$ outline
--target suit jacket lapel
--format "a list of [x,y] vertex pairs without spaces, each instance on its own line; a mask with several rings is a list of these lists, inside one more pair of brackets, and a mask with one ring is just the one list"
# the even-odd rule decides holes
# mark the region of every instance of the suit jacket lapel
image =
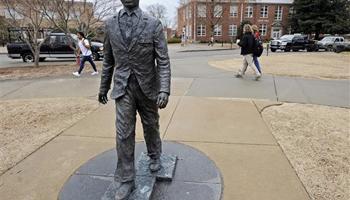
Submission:
[[119,11],[117,18],[116,16],[115,27],[114,33],[116,34],[117,41],[118,39],[117,44],[119,44],[119,46],[125,50],[127,50],[127,46],[121,31],[120,24],[119,15],[120,17],[120,13]]
[[145,17],[144,16],[143,12],[139,19],[138,24],[133,26],[132,35],[132,40],[128,48],[128,51],[130,51],[136,43],[138,40],[141,34],[144,30],[147,24],[147,18]]

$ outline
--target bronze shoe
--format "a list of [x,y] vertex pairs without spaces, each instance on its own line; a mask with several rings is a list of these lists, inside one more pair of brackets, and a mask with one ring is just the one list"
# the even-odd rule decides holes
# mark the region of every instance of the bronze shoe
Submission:
[[161,166],[159,157],[158,159],[151,159],[149,164],[149,168],[151,172],[155,172],[160,170]]
[[130,182],[121,183],[119,187],[116,192],[115,196],[115,200],[127,200],[130,195],[135,188],[135,183],[134,181],[130,181]]

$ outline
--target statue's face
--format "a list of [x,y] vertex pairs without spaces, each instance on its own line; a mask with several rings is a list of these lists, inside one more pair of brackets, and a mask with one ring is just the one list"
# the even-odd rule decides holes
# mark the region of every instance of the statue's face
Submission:
[[129,8],[129,9],[134,8],[138,6],[139,6],[139,1],[141,0],[121,0],[122,3],[124,7]]

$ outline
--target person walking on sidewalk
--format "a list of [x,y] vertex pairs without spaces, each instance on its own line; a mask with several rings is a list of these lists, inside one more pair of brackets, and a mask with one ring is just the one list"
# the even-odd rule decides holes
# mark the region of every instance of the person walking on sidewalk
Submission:
[[[252,25],[252,27],[254,34],[253,32],[256,41],[260,42],[261,41],[261,37],[258,26],[256,25]],[[255,65],[260,73],[261,75],[262,73],[260,64],[258,60],[258,56],[254,55],[253,56],[253,60]]]
[[249,66],[255,71],[256,77],[257,78],[254,79],[259,80],[261,76],[261,74],[255,65],[253,61],[253,54],[254,50],[255,40],[253,33],[253,31],[251,25],[247,24],[245,24],[243,28],[243,36],[241,40],[240,40],[238,44],[241,48],[241,55],[243,55],[243,65],[236,75],[237,78],[242,77],[245,73],[247,69],[248,65]]
[[81,73],[84,68],[85,62],[88,61],[91,65],[94,71],[94,72],[91,73],[91,75],[97,75],[98,73],[96,66],[92,59],[92,54],[90,42],[86,39],[84,33],[82,32],[78,32],[77,35],[79,40],[78,44],[79,48],[77,57],[78,56],[79,58],[81,53],[82,54],[82,58],[80,60],[80,67],[78,71],[77,72],[73,72],[73,75],[77,77],[80,77]]
[[208,46],[213,46],[214,44],[214,37],[212,35],[208,44]]

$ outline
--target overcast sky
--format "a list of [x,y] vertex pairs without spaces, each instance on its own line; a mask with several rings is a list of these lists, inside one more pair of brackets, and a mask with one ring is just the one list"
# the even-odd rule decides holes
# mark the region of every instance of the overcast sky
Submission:
[[157,3],[165,6],[167,10],[167,16],[169,20],[170,20],[172,25],[174,25],[175,19],[177,16],[177,8],[179,5],[179,0],[140,0],[140,6],[142,10],[146,11],[147,6],[154,4],[158,4]]
[[167,9],[169,21],[170,19],[173,24],[174,22],[174,20],[177,15],[177,8],[179,4],[179,0],[140,0],[140,6],[144,11],[148,5],[154,4],[158,3],[164,5]]
[[140,0],[140,5],[142,9],[145,9],[148,5],[155,4],[159,3],[160,4],[164,5],[167,9],[168,13],[168,18],[169,16],[172,20],[176,15],[177,7],[179,3],[179,0]]

